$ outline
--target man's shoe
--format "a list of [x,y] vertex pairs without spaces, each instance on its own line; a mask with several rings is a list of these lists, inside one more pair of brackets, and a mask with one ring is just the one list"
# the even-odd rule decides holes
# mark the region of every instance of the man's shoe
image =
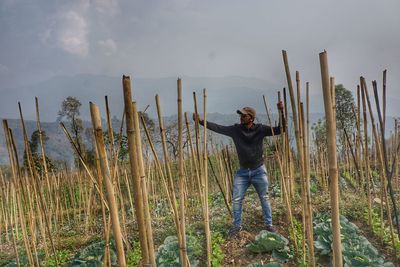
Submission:
[[231,238],[235,237],[239,234],[242,229],[242,227],[240,226],[234,226],[236,225],[232,226],[228,232],[228,237]]
[[265,231],[266,230],[269,232],[276,232],[276,229],[271,225],[266,225],[265,227]]

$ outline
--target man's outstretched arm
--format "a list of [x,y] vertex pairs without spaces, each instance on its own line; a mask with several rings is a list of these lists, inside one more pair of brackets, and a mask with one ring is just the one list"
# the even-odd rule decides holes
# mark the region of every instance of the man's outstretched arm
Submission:
[[[234,131],[234,126],[224,126],[211,122],[207,121],[206,126],[208,129],[217,133],[229,136],[232,136]],[[199,124],[203,126],[204,126],[204,121],[197,113],[193,113],[193,119],[194,121],[198,120]]]

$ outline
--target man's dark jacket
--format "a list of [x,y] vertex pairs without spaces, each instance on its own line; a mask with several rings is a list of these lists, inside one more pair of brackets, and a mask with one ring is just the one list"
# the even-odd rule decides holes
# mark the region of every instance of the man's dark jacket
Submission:
[[[279,135],[281,132],[281,126],[273,127],[268,126],[261,124],[254,124],[248,129],[245,125],[241,124],[236,124],[229,126],[224,126],[213,123],[207,121],[207,128],[215,132],[228,136],[232,138],[234,142],[239,159],[240,167],[247,169],[255,169],[264,164],[263,147],[263,138],[266,136]],[[203,125],[205,121],[200,121],[200,124]]]

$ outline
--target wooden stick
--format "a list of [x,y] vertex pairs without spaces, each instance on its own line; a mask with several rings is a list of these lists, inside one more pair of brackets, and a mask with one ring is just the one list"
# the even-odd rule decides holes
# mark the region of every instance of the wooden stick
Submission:
[[184,171],[183,167],[184,163],[183,154],[183,150],[182,117],[182,88],[181,79],[177,80],[178,110],[178,156],[179,154],[178,161],[179,182],[180,202],[180,218],[181,234],[183,238],[180,248],[180,251],[183,257],[183,261],[181,263],[183,267],[190,265],[186,259],[187,257],[186,232],[185,234],[185,204],[184,199],[185,201],[184,194]]
[[122,79],[124,96],[125,110],[126,123],[129,155],[133,185],[135,212],[137,218],[139,229],[139,238],[141,247],[142,257],[144,264],[149,264],[149,255],[145,220],[145,216],[143,206],[142,190],[140,182],[140,177],[136,174],[138,174],[138,166],[137,157],[135,149],[136,149],[134,130],[134,124],[132,100],[131,84],[130,77],[124,75]]
[[154,253],[153,234],[151,222],[151,216],[149,208],[148,199],[148,195],[146,181],[146,177],[143,159],[142,152],[142,148],[140,132],[139,123],[139,119],[137,106],[134,101],[132,105],[133,109],[133,116],[135,136],[135,142],[137,154],[139,177],[140,175],[140,182],[142,191],[143,203],[145,219],[147,238],[148,246],[149,260],[152,266],[156,266],[155,255]]
[[119,220],[118,213],[118,209],[114,193],[114,189],[111,180],[111,175],[108,163],[103,136],[100,113],[98,107],[94,103],[90,102],[90,108],[92,120],[93,127],[95,135],[97,149],[99,153],[100,163],[102,175],[105,183],[106,189],[106,196],[109,204],[112,223],[113,232],[116,245],[118,265],[121,266],[126,266],[124,247],[123,247],[121,230]]
[[326,117],[328,149],[329,170],[330,184],[330,193],[332,213],[333,244],[333,265],[339,267],[343,267],[342,258],[340,230],[339,196],[338,179],[338,174],[336,152],[336,125],[332,107],[332,102],[330,88],[329,74],[327,53],[325,51],[319,54],[321,69],[322,85],[323,89],[324,103]]

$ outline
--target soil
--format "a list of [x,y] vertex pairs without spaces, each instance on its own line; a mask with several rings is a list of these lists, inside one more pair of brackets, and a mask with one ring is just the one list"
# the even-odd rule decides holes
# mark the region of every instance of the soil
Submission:
[[[258,199],[251,198],[247,200],[247,196],[246,195],[243,211],[243,221],[242,225],[243,229],[238,236],[226,240],[226,242],[221,246],[225,256],[222,266],[246,266],[252,263],[260,263],[265,264],[276,260],[271,257],[271,253],[253,253],[245,247],[254,240],[256,235],[262,230],[264,225],[261,208]],[[289,239],[288,237],[289,233],[289,227],[286,221],[285,214],[279,210],[278,206],[280,206],[275,199],[270,199],[273,215],[274,226],[277,232]],[[289,262],[283,266],[298,266],[293,262]]]

